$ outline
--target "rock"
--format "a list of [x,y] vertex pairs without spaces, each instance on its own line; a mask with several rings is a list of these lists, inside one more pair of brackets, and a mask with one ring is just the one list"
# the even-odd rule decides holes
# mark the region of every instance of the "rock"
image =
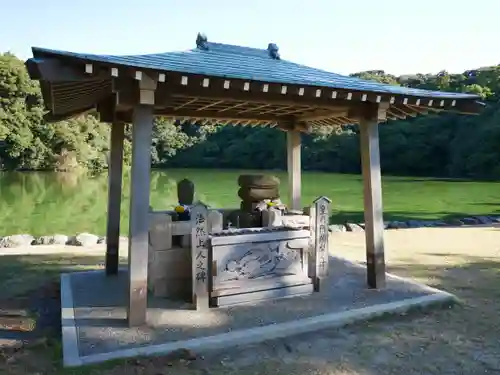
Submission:
[[437,220],[437,221],[432,222],[433,226],[438,227],[445,227],[449,225],[444,221],[442,220]]
[[276,176],[266,175],[240,175],[238,178],[238,185],[241,187],[269,188],[278,188],[280,184],[280,180]]
[[464,224],[465,223],[460,220],[456,219],[451,219],[447,222],[452,226],[463,226]]
[[67,235],[59,234],[57,234],[53,236],[53,244],[58,245],[63,245],[67,244],[68,240],[69,239]]
[[100,244],[105,244],[106,242],[106,237],[99,237],[97,243]]
[[73,241],[72,241],[74,245],[79,246],[90,246],[95,245],[98,243],[99,237],[95,235],[88,233],[80,233],[74,237]]
[[480,222],[474,218],[468,217],[460,220],[466,225],[476,225]]
[[4,237],[0,239],[0,248],[12,248],[16,247],[29,246],[33,244],[35,240],[36,239],[32,236],[28,234],[19,234],[17,235],[13,235]]
[[49,236],[44,236],[38,237],[34,240],[34,244],[37,245],[65,245],[68,241],[68,236],[60,234],[55,234],[57,235]]
[[398,228],[397,224],[399,223],[395,221],[391,221],[387,223],[387,229],[396,229]]
[[419,228],[425,226],[425,224],[420,221],[416,220],[410,220],[407,222],[406,223],[409,228]]
[[256,202],[261,201],[267,199],[272,200],[280,197],[279,190],[278,188],[245,188],[247,187],[238,189],[238,195],[243,201],[252,202]]
[[362,227],[357,224],[353,223],[346,223],[345,225],[347,229],[348,232],[362,232],[365,230]]
[[346,232],[347,230],[345,226],[341,224],[331,224],[333,225],[329,225],[329,232]]
[[408,227],[407,223],[403,222],[395,221],[391,222],[390,222],[388,226],[389,229],[399,229],[408,228]]
[[474,218],[481,224],[491,224],[492,222],[493,221],[486,216],[475,216]]

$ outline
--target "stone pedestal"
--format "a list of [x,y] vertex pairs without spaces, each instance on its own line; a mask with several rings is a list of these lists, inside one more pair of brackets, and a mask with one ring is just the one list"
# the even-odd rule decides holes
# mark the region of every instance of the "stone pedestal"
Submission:
[[[156,297],[179,299],[190,303],[192,299],[192,233],[193,223],[189,221],[172,221],[176,216],[174,211],[151,211],[149,215],[149,242],[148,265],[148,290]],[[210,210],[208,216],[208,232],[213,233],[221,232],[223,225],[223,214],[215,210]]]
[[[167,212],[150,213],[149,250],[148,285],[148,289],[155,297],[161,297],[185,300],[189,302],[191,298],[192,279],[191,274],[190,222],[172,222],[172,216]],[[174,238],[177,236],[181,237],[178,239]]]
[[148,287],[155,297],[162,297],[189,300],[191,291],[191,257],[189,248],[175,247],[167,250],[154,250],[150,248]]

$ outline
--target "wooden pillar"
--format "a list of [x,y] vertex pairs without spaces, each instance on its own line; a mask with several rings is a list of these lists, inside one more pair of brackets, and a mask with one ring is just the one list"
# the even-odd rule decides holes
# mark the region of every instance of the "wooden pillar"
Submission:
[[287,160],[288,182],[289,195],[288,199],[289,207],[294,210],[299,210],[302,208],[301,203],[301,133],[297,130],[289,130],[286,132],[287,136]]
[[107,275],[115,275],[118,273],[119,255],[120,219],[121,206],[122,184],[123,154],[125,124],[121,122],[116,122],[111,125],[111,138],[110,153],[108,169],[108,197],[107,220],[106,243],[105,270]]
[[148,244],[150,189],[150,170],[151,158],[150,147],[152,139],[153,117],[153,106],[139,105],[134,108],[132,132],[132,160],[130,198],[129,239],[129,300],[127,314],[129,326],[143,325],[146,321],[147,301]]
[[378,123],[385,115],[385,108],[379,106],[369,108],[360,122],[360,138],[364,199],[365,236],[366,246],[367,268],[367,283],[370,288],[383,288],[386,282],[385,269],[384,240],[383,237],[384,232],[382,198],[381,173],[379,147],[379,140]]

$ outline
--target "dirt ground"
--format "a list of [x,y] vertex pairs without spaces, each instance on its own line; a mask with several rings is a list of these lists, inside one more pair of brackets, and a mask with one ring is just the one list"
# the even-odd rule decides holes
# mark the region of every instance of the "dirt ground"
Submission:
[[[463,301],[462,305],[447,309],[438,309],[359,324],[354,326],[308,334],[247,347],[236,348],[222,352],[205,353],[193,360],[196,353],[177,353],[173,356],[121,361],[86,368],[62,369],[60,363],[60,346],[56,330],[43,335],[49,339],[27,340],[32,344],[20,349],[5,348],[0,353],[0,374],[24,375],[29,374],[81,374],[110,375],[142,374],[146,375],[169,374],[183,375],[210,374],[338,375],[343,374],[373,375],[378,374],[477,374],[500,373],[500,287],[500,227],[486,226],[480,227],[406,229],[386,231],[386,255],[389,271],[396,274],[414,278],[429,285],[454,293]],[[103,261],[99,257],[37,256],[2,256],[0,267],[0,281],[10,286],[9,301],[15,301],[12,293],[26,293],[27,279],[35,283],[56,278],[61,269],[68,270],[90,267]],[[364,261],[364,233],[334,233],[332,252],[352,260]],[[57,298],[57,293],[44,292],[44,300]],[[55,320],[46,318],[48,327]],[[7,288],[2,288],[2,294],[7,293]],[[40,272],[40,264],[46,266]]]

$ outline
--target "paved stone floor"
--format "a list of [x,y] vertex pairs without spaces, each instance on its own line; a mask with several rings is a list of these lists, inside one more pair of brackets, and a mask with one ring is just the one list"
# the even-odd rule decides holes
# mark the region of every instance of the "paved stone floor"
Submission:
[[125,323],[125,312],[127,276],[125,271],[113,278],[106,278],[103,272],[73,273],[70,277],[71,290],[73,299],[78,349],[80,357],[126,349],[214,335],[239,330],[288,322],[320,315],[341,312],[434,294],[423,286],[405,280],[389,278],[386,290],[371,290],[366,287],[366,270],[342,259],[332,257],[330,261],[329,277],[325,281],[321,292],[310,295],[216,309],[205,312],[192,311],[188,303],[183,305],[163,299],[149,297],[148,306],[148,322],[146,326],[135,328],[128,328]]

